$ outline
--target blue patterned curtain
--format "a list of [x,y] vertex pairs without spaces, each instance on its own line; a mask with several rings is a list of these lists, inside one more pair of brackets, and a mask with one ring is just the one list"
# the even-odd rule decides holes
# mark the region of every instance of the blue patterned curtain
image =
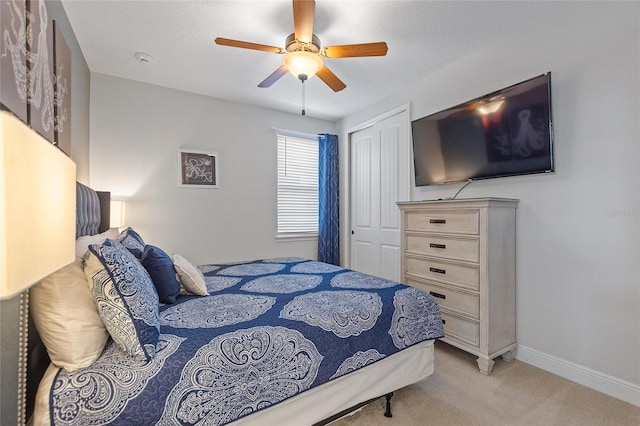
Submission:
[[339,176],[338,153],[338,139],[337,135],[325,134],[319,134],[319,224],[318,247],[318,260],[324,262],[336,265],[340,265],[339,238]]

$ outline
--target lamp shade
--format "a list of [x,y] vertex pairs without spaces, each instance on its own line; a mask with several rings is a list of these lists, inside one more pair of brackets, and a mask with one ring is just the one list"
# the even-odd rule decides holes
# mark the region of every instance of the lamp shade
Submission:
[[110,227],[117,228],[124,227],[125,221],[125,202],[117,200],[110,200]]
[[306,51],[296,51],[287,53],[283,59],[283,64],[292,75],[299,79],[301,75],[310,78],[316,74],[323,66],[323,60],[318,54]]
[[0,299],[7,299],[28,288],[47,275],[74,261],[75,243],[75,192],[76,166],[64,153],[10,113],[2,110],[0,116],[0,152],[2,168],[0,172]]

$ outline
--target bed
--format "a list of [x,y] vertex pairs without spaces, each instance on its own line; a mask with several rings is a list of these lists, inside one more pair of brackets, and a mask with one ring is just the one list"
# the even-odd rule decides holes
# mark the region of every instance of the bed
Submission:
[[[167,263],[147,261],[163,251],[146,243],[135,230],[96,232],[96,227],[83,222],[99,222],[92,190],[81,185],[82,200],[78,200],[79,264],[85,270],[86,282],[102,323],[110,325],[92,350],[93,357],[83,353],[66,365],[65,350],[77,356],[76,342],[59,344],[65,338],[46,329],[55,296],[66,283],[58,277],[44,284],[51,290],[32,289],[31,311],[52,360],[41,379],[29,377],[30,381],[39,380],[33,424],[102,424],[309,425],[328,421],[346,410],[377,397],[390,395],[393,391],[426,378],[433,372],[433,342],[444,335],[438,305],[428,293],[390,281],[320,262],[293,257],[195,266],[179,255],[169,256],[180,291],[167,292],[156,267],[168,268]],[[100,324],[93,324],[70,333],[72,339]],[[67,323],[80,323],[83,319],[56,318]],[[61,315],[78,308],[76,303]],[[70,293],[65,289],[61,304]],[[117,317],[125,311],[129,319]]]

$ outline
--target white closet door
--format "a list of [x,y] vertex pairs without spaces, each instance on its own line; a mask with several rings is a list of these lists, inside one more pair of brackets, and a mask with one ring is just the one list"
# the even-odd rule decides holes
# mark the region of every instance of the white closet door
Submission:
[[364,273],[398,281],[400,280],[400,212],[395,202],[409,200],[410,180],[410,163],[407,112],[403,111],[372,126],[354,133],[351,136],[351,268]]

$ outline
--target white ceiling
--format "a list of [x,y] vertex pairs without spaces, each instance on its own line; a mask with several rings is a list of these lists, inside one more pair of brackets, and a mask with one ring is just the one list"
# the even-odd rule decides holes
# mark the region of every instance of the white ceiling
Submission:
[[[90,71],[288,112],[299,113],[301,105],[301,82],[288,74],[269,88],[257,88],[258,84],[281,65],[282,55],[215,45],[213,39],[222,37],[282,47],[287,36],[294,31],[291,0],[231,1],[158,0],[61,0],[89,67]],[[316,77],[305,83],[307,116],[335,120],[360,110],[372,103],[389,96],[408,82],[415,82],[461,58],[479,51],[502,40],[520,36],[535,26],[548,25],[548,18],[565,11],[571,2],[475,1],[317,0],[314,31],[324,46],[382,41],[387,41],[389,49],[386,57],[329,59],[324,62],[348,87],[336,94]],[[155,59],[144,66],[134,57],[135,52],[145,52]]]

